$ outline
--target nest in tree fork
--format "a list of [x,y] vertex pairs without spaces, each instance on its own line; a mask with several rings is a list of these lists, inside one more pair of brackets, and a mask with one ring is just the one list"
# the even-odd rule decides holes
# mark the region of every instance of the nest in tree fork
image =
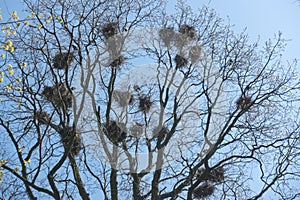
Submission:
[[124,64],[124,63],[126,59],[125,57],[121,55],[122,56],[120,56],[112,61],[110,64],[111,67],[117,68],[121,65]]
[[74,53],[72,52],[68,53],[70,52],[66,52],[62,53],[58,53],[53,59],[53,64],[54,68],[59,69],[68,69],[74,59]]
[[105,24],[101,27],[101,31],[105,38],[107,39],[113,36],[118,34],[118,27],[119,23],[117,22],[110,22]]
[[185,66],[187,66],[188,62],[188,60],[182,56],[177,54],[174,59],[176,64],[176,69],[179,69]]
[[216,188],[212,185],[208,183],[203,183],[205,184],[201,185],[195,189],[193,193],[195,198],[199,199],[207,197],[213,194],[213,193],[215,189]]
[[80,135],[77,131],[72,128],[74,127],[67,127],[63,129],[59,132],[59,133],[61,137],[61,141],[65,149],[69,147],[71,147],[70,152],[71,155],[78,155],[78,154],[82,148],[82,143]]
[[153,104],[154,103],[150,100],[150,96],[142,96],[140,97],[139,98],[139,106],[140,110],[144,112],[148,112],[151,108]]
[[59,107],[63,107],[64,104],[67,108],[68,108],[72,106],[72,93],[68,88],[66,84],[67,83],[60,83],[53,86],[44,86],[44,90],[42,93],[43,96],[49,101],[50,101]]
[[175,34],[174,30],[172,29],[174,28],[162,28],[161,30],[160,28],[159,35],[161,39],[167,47],[170,47],[170,44]]
[[127,131],[126,127],[124,123],[118,123],[115,121],[111,121],[108,125],[106,124],[104,125],[103,130],[104,134],[107,136],[110,141],[116,145],[126,139],[127,135]]
[[190,38],[194,38],[196,34],[196,31],[194,27],[189,25],[183,24],[185,25],[180,26],[179,31],[180,33],[185,35]]
[[243,95],[237,100],[237,101],[236,103],[238,108],[243,110],[247,110],[252,103],[253,103],[251,97]]
[[[210,172],[205,173],[205,169],[200,169],[199,172],[199,176],[201,176],[201,179],[204,181],[221,182],[224,180],[225,176],[224,177],[225,171],[225,169],[221,166],[220,166],[216,168],[209,171]],[[203,174],[204,173],[206,174]]]

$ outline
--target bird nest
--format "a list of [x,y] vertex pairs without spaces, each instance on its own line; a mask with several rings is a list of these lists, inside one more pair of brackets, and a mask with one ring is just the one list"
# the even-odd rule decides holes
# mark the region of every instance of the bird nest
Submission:
[[205,171],[205,169],[200,169],[199,172],[199,176],[201,176],[201,179],[204,181],[221,182],[224,180],[225,176],[224,177],[225,169],[221,166],[220,166],[216,168],[211,170],[207,173],[203,174]]
[[103,131],[104,133],[112,143],[116,144],[121,142],[126,139],[127,135],[127,129],[125,124],[123,123],[119,123],[115,121],[110,121],[110,123],[103,126]]
[[61,141],[65,149],[71,147],[70,152],[71,155],[78,155],[78,154],[82,148],[82,141],[79,133],[72,127],[67,127],[63,129],[59,132],[59,133],[61,137]]
[[159,35],[164,44],[168,47],[170,47],[170,44],[175,34],[174,29],[169,27],[170,28],[163,28],[159,30]]
[[237,102],[236,103],[238,108],[243,110],[247,110],[251,105],[253,102],[251,98],[251,97],[243,95],[237,100]]
[[203,183],[205,184],[201,185],[195,189],[193,193],[195,198],[199,199],[207,197],[213,194],[213,193],[215,189],[214,185],[207,183]]
[[188,37],[193,39],[195,37],[196,33],[196,31],[194,27],[189,25],[183,24],[185,25],[183,25],[179,27],[179,31],[180,33],[185,35],[188,36]]
[[174,59],[176,64],[176,69],[179,69],[185,67],[183,66],[187,66],[188,62],[188,60],[180,55],[177,54]]
[[68,88],[66,84],[67,83],[60,83],[53,86],[44,86],[44,91],[43,89],[42,95],[49,101],[55,104],[56,106],[61,107],[64,105],[68,108],[72,106],[72,93]]
[[123,64],[124,64],[124,63],[127,58],[121,55],[122,56],[120,56],[112,61],[110,64],[111,67],[117,68]]
[[148,112],[151,108],[153,104],[153,103],[150,98],[150,96],[140,96],[139,99],[139,109],[144,112]]
[[72,52],[65,52],[61,53],[58,53],[53,59],[53,64],[54,68],[59,69],[68,69],[72,62],[73,62],[74,58],[74,53]]
[[110,22],[105,24],[101,27],[101,31],[105,38],[107,39],[111,37],[113,37],[113,36],[118,34],[118,27],[119,23],[117,22]]

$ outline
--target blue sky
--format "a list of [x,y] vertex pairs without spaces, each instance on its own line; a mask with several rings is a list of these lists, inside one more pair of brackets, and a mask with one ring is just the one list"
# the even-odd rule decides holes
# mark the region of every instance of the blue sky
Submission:
[[286,52],[283,57],[290,60],[295,58],[300,59],[300,1],[292,0],[206,0],[202,1],[196,0],[187,0],[194,8],[199,7],[204,4],[216,10],[219,15],[226,20],[230,20],[230,23],[235,25],[234,29],[237,33],[242,31],[246,27],[251,40],[255,41],[260,35],[261,42],[273,37],[275,33],[282,32],[284,38],[290,40],[286,48]]

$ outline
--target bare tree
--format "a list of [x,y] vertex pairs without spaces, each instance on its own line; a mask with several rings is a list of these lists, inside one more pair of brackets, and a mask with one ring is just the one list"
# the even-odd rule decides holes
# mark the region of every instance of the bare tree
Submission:
[[299,83],[296,73],[296,62],[283,62],[281,57],[286,43],[280,33],[263,45],[258,42],[250,44],[246,33],[236,34],[212,11],[205,7],[195,12],[182,1],[178,2],[174,13],[166,12],[166,2],[153,0],[91,1],[63,1],[23,0],[29,17],[20,20],[15,11],[6,22],[2,22],[0,76],[1,96],[0,117],[1,132],[0,167],[0,194],[2,199],[17,199],[21,198],[40,199],[197,199],[205,198],[218,199],[259,199],[266,194],[283,199],[296,199],[300,194],[296,186],[299,181],[299,128],[298,97]]

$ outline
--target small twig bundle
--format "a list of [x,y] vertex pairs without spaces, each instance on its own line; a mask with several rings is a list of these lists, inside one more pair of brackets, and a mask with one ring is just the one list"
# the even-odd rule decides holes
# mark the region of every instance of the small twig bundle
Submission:
[[69,68],[71,64],[74,59],[74,53],[72,52],[68,53],[70,52],[66,52],[62,53],[58,53],[53,59],[53,64],[54,68],[59,69],[67,69]]
[[109,140],[115,144],[118,144],[116,143],[121,142],[126,139],[127,135],[127,132],[126,127],[124,123],[118,123],[115,121],[111,121],[108,125],[104,125],[103,130],[104,134],[108,137]]
[[[78,132],[73,129],[73,127],[66,127],[59,132],[61,137],[61,140],[65,148],[68,148],[71,144],[70,154],[73,155],[78,155],[78,154],[82,148],[82,143],[81,138]],[[74,137],[73,139],[72,141],[72,137]]]
[[215,189],[215,187],[211,184],[207,183],[203,183],[205,184],[199,186],[199,187],[195,189],[193,195],[194,193],[194,197],[199,199],[210,196],[211,195],[212,195]]
[[159,30],[159,35],[164,44],[168,47],[170,47],[171,42],[175,34],[174,29],[172,28],[163,28]]
[[144,112],[148,112],[152,106],[153,104],[154,103],[150,100],[150,96],[140,96],[139,99],[139,106],[140,110]]
[[222,182],[224,180],[225,176],[224,177],[225,171],[225,169],[221,166],[218,167],[212,170],[205,174],[203,174],[205,170],[206,169],[200,169],[199,172],[199,177],[200,175],[203,181]]
[[195,37],[196,33],[196,31],[194,27],[186,24],[183,25],[179,27],[179,31],[180,33],[185,35],[188,36],[188,37],[193,39]]
[[244,95],[242,95],[237,101],[236,103],[238,108],[243,110],[247,110],[252,103],[253,103],[251,97]]
[[192,63],[193,63],[197,62],[200,58],[201,48],[200,46],[195,46],[191,47],[191,48],[189,52],[189,58],[190,58]]
[[133,100],[133,96],[130,92],[126,91],[125,92],[116,90],[113,93],[113,98],[118,102],[119,106],[124,107],[128,106]]
[[119,23],[117,22],[110,22],[105,24],[101,27],[101,31],[105,38],[107,39],[111,37],[113,37],[113,36],[118,34],[118,27]]
[[49,101],[50,101],[59,107],[63,107],[64,104],[67,108],[68,108],[72,106],[72,94],[69,90],[66,84],[67,83],[59,83],[59,84],[52,86],[44,86],[44,90],[42,93],[43,96]]
[[126,59],[125,57],[121,55],[122,56],[120,56],[111,62],[110,65],[111,66],[115,68],[117,68],[121,65],[124,64],[124,63]]
[[174,59],[176,64],[176,69],[179,69],[185,66],[187,66],[188,62],[188,60],[180,55],[177,54]]

